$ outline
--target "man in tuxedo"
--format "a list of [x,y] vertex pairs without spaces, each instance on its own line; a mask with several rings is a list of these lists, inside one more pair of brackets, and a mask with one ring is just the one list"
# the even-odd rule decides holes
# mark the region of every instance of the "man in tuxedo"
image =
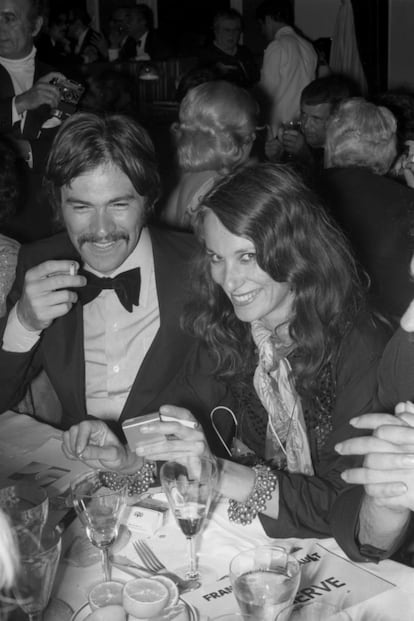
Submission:
[[[61,403],[63,415],[55,424],[65,429],[90,417],[101,419],[116,427],[122,420],[152,411],[175,398],[175,379],[194,340],[181,331],[179,324],[186,291],[186,272],[196,247],[191,235],[147,227],[147,219],[159,194],[160,183],[154,149],[147,132],[130,118],[118,115],[102,118],[91,113],[73,115],[60,129],[52,147],[45,174],[45,184],[55,211],[67,231],[21,249],[15,281],[8,299],[8,314],[1,322],[2,346],[0,352],[0,412],[10,409],[20,400],[32,378],[44,368]],[[193,405],[179,401],[185,408]]]
[[141,3],[134,6],[129,9],[129,14],[128,35],[134,39],[136,44],[135,57],[139,60],[158,60],[165,59],[172,54],[169,47],[160,37],[158,33],[153,27],[153,14],[151,8],[146,5]]
[[110,20],[108,37],[109,41],[108,54],[109,61],[124,61],[136,57],[136,43],[134,39],[128,35],[129,25],[129,7],[117,7],[113,12]]

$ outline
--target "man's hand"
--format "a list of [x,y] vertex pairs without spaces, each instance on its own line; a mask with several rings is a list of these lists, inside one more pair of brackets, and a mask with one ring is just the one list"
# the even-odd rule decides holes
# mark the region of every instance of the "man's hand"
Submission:
[[143,460],[139,458],[123,445],[117,437],[103,421],[92,420],[90,421],[84,421],[77,425],[72,426],[69,430],[64,432],[62,449],[67,458],[74,460],[80,460],[93,469],[98,469],[103,468],[127,473],[136,472],[143,464]]
[[91,45],[97,49],[100,55],[106,58],[108,57],[108,44],[103,34],[101,33],[95,32],[97,33],[93,33],[90,39],[90,45]]
[[374,500],[377,505],[387,507],[396,511],[414,510],[414,406],[410,403],[397,405],[395,416],[384,414],[367,414],[354,419],[350,422],[354,427],[374,430],[372,436],[353,438],[340,443],[335,448],[342,455],[365,455],[363,466],[359,468],[353,468],[342,473],[342,478],[349,483],[364,485],[365,492]]
[[122,41],[125,35],[125,32],[117,26],[117,27],[112,28],[109,32],[108,36],[109,40],[109,47],[112,49],[116,49],[120,48],[121,44]]
[[78,268],[77,263],[69,260],[59,260],[55,261],[47,261],[27,271],[25,278],[22,294],[17,304],[17,315],[21,323],[27,330],[38,331],[45,329],[58,317],[64,316],[78,299],[77,293],[68,288],[86,286],[86,277],[75,274]]
[[21,94],[16,96],[15,101],[16,109],[19,114],[21,114],[26,111],[36,109],[42,105],[46,104],[52,108],[57,108],[60,100],[60,95],[59,90],[56,85],[50,84],[52,79],[57,78],[60,80],[66,80],[65,76],[59,72],[51,72],[38,79],[31,88]]
[[303,152],[308,150],[306,144],[305,139],[302,133],[296,130],[292,129],[284,129],[281,135],[281,142],[285,151],[290,155],[299,156],[303,154]]

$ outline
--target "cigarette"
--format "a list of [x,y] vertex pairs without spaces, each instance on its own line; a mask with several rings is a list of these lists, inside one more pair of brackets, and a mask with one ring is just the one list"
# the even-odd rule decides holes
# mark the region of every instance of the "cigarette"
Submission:
[[76,275],[77,270],[76,265],[75,263],[72,263],[69,268],[69,272],[57,271],[59,272],[53,272],[45,276],[48,278],[60,275],[68,275],[68,274],[72,276]]
[[179,418],[172,415],[164,414],[160,413],[160,418],[162,422],[177,422],[184,426],[188,428],[195,429],[198,427],[198,423],[195,421],[184,419]]

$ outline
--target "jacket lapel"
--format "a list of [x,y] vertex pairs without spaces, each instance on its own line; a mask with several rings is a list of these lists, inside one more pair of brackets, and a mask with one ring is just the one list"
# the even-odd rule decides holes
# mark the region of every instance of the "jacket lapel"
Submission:
[[173,378],[177,371],[177,365],[192,341],[191,337],[184,335],[179,326],[180,319],[185,301],[187,280],[184,276],[184,262],[168,251],[168,245],[162,243],[166,234],[162,231],[150,229],[154,258],[155,275],[160,315],[160,327],[147,353],[139,370],[120,418],[122,420],[138,415],[143,408],[152,401]]
[[[50,107],[45,104],[33,110],[27,111],[26,119],[23,130],[23,137],[29,140],[33,140],[37,139],[41,130],[43,124],[50,116]],[[42,76],[52,70],[51,68],[35,60],[34,83]]]

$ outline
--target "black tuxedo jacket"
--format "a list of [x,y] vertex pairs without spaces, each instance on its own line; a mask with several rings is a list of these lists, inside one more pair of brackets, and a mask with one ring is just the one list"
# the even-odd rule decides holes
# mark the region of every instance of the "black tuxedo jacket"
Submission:
[[171,51],[169,47],[161,38],[156,30],[149,30],[145,43],[144,52],[148,54],[151,60],[161,60],[166,59],[171,55]]
[[[122,420],[153,411],[166,402],[192,408],[191,400],[181,398],[182,389],[176,388],[176,379],[187,355],[194,345],[194,340],[182,332],[179,322],[186,296],[187,279],[186,274],[196,246],[193,235],[150,228],[153,249],[156,281],[160,313],[160,327],[138,373],[121,415]],[[63,417],[60,427],[65,429],[87,418],[85,392],[85,373],[83,335],[83,314],[81,305],[77,302],[65,316],[54,320],[50,327],[44,330],[37,344],[28,353],[13,353],[0,350],[0,412],[10,409],[20,401],[30,381],[44,367],[63,407]],[[66,233],[21,248],[15,282],[8,299],[9,309],[20,298],[25,274],[28,269],[48,259],[75,259],[80,260]],[[1,319],[0,327],[2,336],[8,317]]]
[[[15,138],[28,140],[31,144],[35,171],[43,169],[43,165],[56,132],[56,128],[48,129],[41,129],[42,125],[50,116],[50,107],[45,104],[36,109],[27,112],[24,128],[22,133],[19,122],[13,126],[12,117],[12,100],[15,95],[13,84],[10,76],[6,69],[0,65],[0,133],[8,134]],[[35,59],[35,63],[34,82],[44,75],[54,70],[52,67]]]
[[123,61],[135,58],[137,53],[136,46],[136,41],[131,36],[127,36],[124,42],[119,51],[119,56],[117,60]]

